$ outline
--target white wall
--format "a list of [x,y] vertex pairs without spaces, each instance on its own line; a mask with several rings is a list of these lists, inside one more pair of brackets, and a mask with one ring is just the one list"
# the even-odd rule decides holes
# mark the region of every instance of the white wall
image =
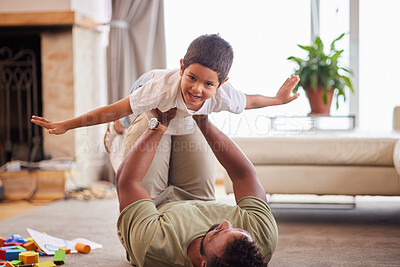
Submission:
[[71,10],[71,0],[33,0],[35,1],[29,0],[0,0],[0,12],[27,12],[50,11],[54,11]]
[[0,12],[6,13],[7,12],[13,13],[16,12],[30,12],[53,11],[59,11],[72,10],[84,15],[88,16],[98,23],[104,23],[109,21],[111,16],[111,0],[0,0]]

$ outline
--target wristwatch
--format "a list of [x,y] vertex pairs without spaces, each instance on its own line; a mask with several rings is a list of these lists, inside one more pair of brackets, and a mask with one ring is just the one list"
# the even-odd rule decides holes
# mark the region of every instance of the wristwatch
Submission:
[[150,119],[150,120],[148,125],[149,129],[154,130],[159,130],[163,132],[164,133],[167,129],[167,127],[160,122],[157,118],[154,118]]

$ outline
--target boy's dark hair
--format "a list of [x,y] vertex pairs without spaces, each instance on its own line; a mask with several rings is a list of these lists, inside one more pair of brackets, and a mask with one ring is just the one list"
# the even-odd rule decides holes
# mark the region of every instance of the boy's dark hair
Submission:
[[268,265],[264,262],[263,257],[260,250],[253,241],[251,241],[246,237],[242,237],[240,238],[235,238],[235,240],[227,245],[224,252],[222,256],[220,257],[213,258],[211,262],[207,261],[207,266],[216,267],[241,267],[245,266],[250,267],[263,267]]
[[197,38],[191,42],[183,59],[183,71],[190,65],[194,63],[200,64],[217,72],[220,85],[228,75],[230,69],[233,61],[233,50],[230,44],[222,38],[217,34],[212,34],[208,35],[203,35]]

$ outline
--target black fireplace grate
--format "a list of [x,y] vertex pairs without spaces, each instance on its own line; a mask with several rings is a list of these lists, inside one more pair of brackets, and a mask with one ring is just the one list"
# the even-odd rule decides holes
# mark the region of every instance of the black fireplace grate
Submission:
[[40,128],[29,121],[33,114],[41,116],[42,112],[41,81],[40,46],[40,35],[29,36],[1,36],[0,39],[0,138],[0,166],[11,160],[38,161],[43,158],[43,149],[42,132]]

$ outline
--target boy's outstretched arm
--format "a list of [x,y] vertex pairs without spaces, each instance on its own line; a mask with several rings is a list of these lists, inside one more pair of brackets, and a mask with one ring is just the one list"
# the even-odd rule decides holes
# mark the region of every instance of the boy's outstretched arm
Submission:
[[203,134],[218,160],[226,170],[232,182],[236,201],[237,202],[242,198],[248,196],[253,196],[261,199],[267,202],[265,191],[262,187],[257,178],[254,166],[236,144],[227,136],[215,127],[208,119],[208,115],[198,115],[193,117]]
[[36,124],[42,127],[47,129],[50,134],[63,134],[69,130],[81,127],[90,126],[114,121],[121,118],[126,116],[132,114],[129,100],[129,96],[112,104],[93,110],[82,115],[74,118],[56,122],[52,122],[44,118],[36,116],[32,116],[31,122]]
[[291,93],[299,81],[301,79],[297,75],[293,75],[286,80],[277,93],[275,97],[269,97],[261,95],[246,95],[246,109],[253,109],[265,107],[275,105],[279,105],[288,103],[296,99],[300,95],[297,93],[292,96]]

